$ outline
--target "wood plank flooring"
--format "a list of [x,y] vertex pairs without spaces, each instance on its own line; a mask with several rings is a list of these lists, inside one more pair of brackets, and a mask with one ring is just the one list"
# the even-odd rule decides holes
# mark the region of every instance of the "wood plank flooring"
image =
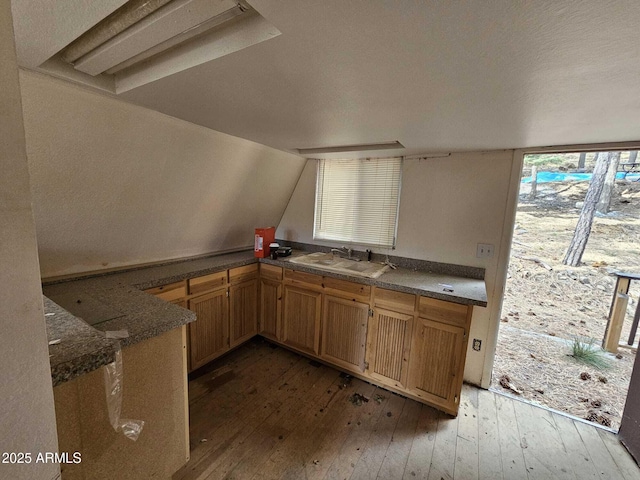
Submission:
[[[208,366],[189,382],[191,461],[173,476],[174,480],[247,479],[492,479],[576,479],[611,479],[640,480],[640,469],[612,433],[558,414],[491,392],[464,385],[459,416],[454,419],[431,408],[357,379],[347,378],[338,371],[257,338]],[[355,392],[370,400],[359,405],[353,402]]]

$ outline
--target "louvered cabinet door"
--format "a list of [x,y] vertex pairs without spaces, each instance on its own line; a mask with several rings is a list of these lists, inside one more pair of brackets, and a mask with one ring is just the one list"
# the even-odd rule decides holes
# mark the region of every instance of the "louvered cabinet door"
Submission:
[[376,308],[370,323],[369,336],[368,364],[368,373],[371,377],[388,385],[399,388],[406,388],[409,368],[409,358],[414,316],[402,313]]
[[227,293],[228,289],[224,288],[189,300],[189,309],[195,312],[197,317],[196,321],[189,324],[190,356],[190,370],[194,370],[223,354],[229,350],[229,320],[228,313],[229,309]]
[[258,280],[254,279],[234,285],[229,288],[230,296],[230,346],[233,347],[242,343],[257,334],[258,312]]
[[319,355],[319,350],[321,311],[321,299],[323,293],[287,285],[284,288],[284,309],[282,333],[282,342],[287,345],[304,352],[313,355]]
[[411,393],[432,403],[443,406],[448,411],[457,412],[462,382],[463,369],[462,360],[466,343],[464,328],[418,317],[413,337],[412,358],[410,363],[409,386]]
[[369,317],[369,305],[351,300],[325,295],[324,300],[322,321],[321,358],[349,370],[353,370],[362,373],[365,367],[365,353],[367,329]]
[[261,279],[260,288],[260,316],[259,333],[268,338],[279,342],[281,338],[281,326],[282,310],[281,306],[282,286],[280,282],[268,279]]

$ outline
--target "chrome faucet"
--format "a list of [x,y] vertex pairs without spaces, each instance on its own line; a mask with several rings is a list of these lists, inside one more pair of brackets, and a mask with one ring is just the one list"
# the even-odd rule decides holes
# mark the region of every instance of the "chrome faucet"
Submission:
[[340,249],[334,248],[331,249],[331,253],[338,253],[341,258],[346,258],[342,255],[346,254],[348,259],[356,261],[360,261],[360,258],[356,258],[352,257],[353,249],[342,246]]

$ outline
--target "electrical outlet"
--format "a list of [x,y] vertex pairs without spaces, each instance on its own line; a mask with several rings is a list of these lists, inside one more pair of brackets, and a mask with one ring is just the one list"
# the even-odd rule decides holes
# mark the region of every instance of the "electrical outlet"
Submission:
[[478,351],[482,350],[481,349],[481,345],[482,341],[479,339],[473,339],[473,350]]
[[477,255],[476,253],[477,258],[488,258],[493,257],[494,251],[494,245],[490,244],[484,244],[480,243],[478,244],[477,245]]

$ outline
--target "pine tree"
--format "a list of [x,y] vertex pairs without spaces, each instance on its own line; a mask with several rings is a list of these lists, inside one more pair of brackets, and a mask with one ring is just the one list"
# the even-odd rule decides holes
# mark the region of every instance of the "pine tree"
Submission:
[[607,214],[610,210],[611,199],[615,184],[615,178],[620,160],[621,152],[616,152],[611,154],[610,161],[605,178],[602,192],[596,208],[597,213]]
[[610,152],[603,152],[598,155],[592,178],[587,191],[582,209],[571,241],[569,247],[563,260],[563,264],[573,266],[578,266],[581,260],[589,238],[597,204],[602,192],[606,175],[611,158],[615,154]]

